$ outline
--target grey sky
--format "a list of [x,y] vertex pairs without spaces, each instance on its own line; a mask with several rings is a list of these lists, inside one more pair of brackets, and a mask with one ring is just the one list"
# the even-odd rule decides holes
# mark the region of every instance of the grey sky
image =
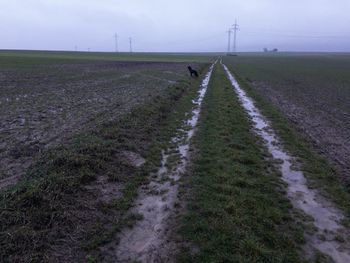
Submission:
[[90,48],[94,51],[113,51],[114,47],[113,35],[116,31],[119,36],[119,51],[128,51],[128,41],[129,35],[134,39],[134,51],[176,51],[180,52],[203,51],[227,51],[227,29],[237,19],[241,29],[238,33],[238,51],[260,51],[264,47],[272,48],[276,47],[281,50],[308,51],[350,51],[350,0],[209,0],[179,0],[175,1],[153,0],[0,0],[0,49],[26,49],[73,50],[76,44],[81,51]]

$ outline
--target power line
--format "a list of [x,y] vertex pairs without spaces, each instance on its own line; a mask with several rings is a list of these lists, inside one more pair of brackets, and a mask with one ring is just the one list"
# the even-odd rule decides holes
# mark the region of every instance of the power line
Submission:
[[228,34],[228,46],[227,53],[230,53],[231,43],[231,35],[232,31],[230,27],[228,31],[226,31]]
[[350,37],[350,35],[312,35],[292,34],[288,34],[269,32],[271,33],[266,32],[250,31],[244,31],[244,34],[251,35],[259,35],[262,37],[274,37],[293,38],[302,38],[319,39],[323,39],[321,38],[327,39],[327,38],[331,39],[335,38],[344,39],[349,39]]
[[234,33],[233,49],[234,54],[236,51],[236,44],[237,32],[239,29],[239,25],[237,23],[237,19],[235,19],[235,24],[231,25],[233,26],[232,29]]
[[118,36],[116,32],[114,37],[115,39],[115,52],[118,52]]
[[129,43],[130,49],[130,53],[133,52],[132,49],[132,39],[133,38],[129,37]]
[[[163,46],[164,45],[170,46],[168,45],[177,46],[184,46],[188,44],[197,43],[204,43],[214,39],[216,40],[219,38],[217,37],[222,37],[226,35],[223,33],[215,33],[217,34],[210,35],[206,37],[201,38],[197,38],[187,39],[183,38],[180,40],[175,40],[162,42]],[[154,45],[155,43],[156,42],[146,41],[141,42],[145,45]]]
[[[283,34],[287,33],[288,34],[293,34],[298,35],[302,34],[315,35],[320,35],[333,36],[333,34],[334,32],[316,31],[310,31],[308,30],[307,32],[303,30],[296,30],[284,29],[278,30],[280,29],[271,28],[253,27],[248,26],[243,28],[245,28],[244,32],[267,33],[274,33],[279,34],[279,33]],[[350,32],[337,32],[342,36],[346,35],[349,36],[350,34]]]
[[247,34],[253,34],[260,35],[266,37],[281,37],[302,38],[350,38],[350,34],[349,32],[339,33],[342,35],[339,35],[329,34],[329,32],[325,32],[307,31],[309,32],[294,30],[280,30],[263,28],[253,27],[245,27],[244,33]]

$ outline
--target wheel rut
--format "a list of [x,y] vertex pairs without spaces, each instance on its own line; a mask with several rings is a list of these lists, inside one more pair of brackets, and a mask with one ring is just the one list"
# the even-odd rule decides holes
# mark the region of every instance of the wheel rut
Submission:
[[[178,211],[178,201],[179,181],[186,170],[189,160],[190,141],[194,134],[201,110],[201,105],[209,83],[215,63],[210,68],[203,81],[199,90],[197,98],[193,102],[193,108],[182,126],[171,140],[171,147],[162,151],[162,161],[158,171],[150,175],[150,182],[141,188],[135,204],[130,213],[140,215],[141,219],[131,228],[124,229],[121,233],[118,245],[112,248],[115,262],[174,262],[177,251],[177,245],[172,237]],[[329,200],[322,196],[320,192],[315,189],[308,189],[307,180],[302,171],[294,168],[292,164],[295,158],[283,149],[280,138],[276,134],[268,120],[261,113],[252,100],[240,86],[233,75],[225,65],[221,63],[232,86],[239,99],[242,106],[252,120],[253,130],[263,141],[265,146],[275,160],[282,175],[282,179],[286,184],[287,196],[295,208],[308,216],[312,220],[304,223],[314,230],[305,232],[306,243],[303,247],[306,257],[313,258],[318,251],[326,255],[335,262],[340,263],[350,262],[350,252],[349,229],[342,225],[345,215]]]
[[294,158],[283,149],[281,145],[281,141],[276,134],[268,120],[262,114],[251,99],[241,87],[233,75],[225,65],[221,63],[239,99],[242,106],[250,117],[252,121],[255,133],[264,140],[264,144],[274,159],[280,163],[279,168],[283,180],[287,185],[287,195],[293,206],[312,218],[311,224],[314,230],[306,233],[306,242],[304,249],[306,256],[311,257],[318,251],[330,257],[334,262],[341,263],[346,263],[350,262],[350,243],[349,239],[350,233],[349,229],[341,224],[345,217],[342,211],[337,208],[333,203],[324,197],[315,189],[309,189],[307,185],[307,180],[302,171],[292,168]]
[[171,148],[162,150],[162,158],[161,165],[156,173],[150,175],[150,182],[139,190],[139,194],[130,213],[140,215],[141,219],[131,228],[127,228],[121,231],[119,245],[115,247],[113,253],[117,262],[173,262],[176,252],[176,244],[171,237],[172,226],[175,224],[177,211],[179,181],[186,170],[189,160],[190,141],[194,134],[197,123],[200,115],[201,105],[207,89],[215,62],[209,70],[202,82],[196,99],[192,101],[193,106],[182,126],[171,140]]

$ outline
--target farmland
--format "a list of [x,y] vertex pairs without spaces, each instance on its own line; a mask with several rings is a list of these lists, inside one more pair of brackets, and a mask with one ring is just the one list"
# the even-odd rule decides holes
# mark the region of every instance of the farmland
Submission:
[[[350,193],[347,187],[349,172],[349,117],[350,57],[345,54],[241,54],[212,61],[220,54],[121,53],[2,51],[0,55],[1,186],[0,211],[0,261],[7,262],[348,262],[350,245],[349,231]],[[191,78],[186,70],[189,64],[198,70],[200,78]],[[247,93],[242,100],[241,88]],[[269,145],[266,136],[272,138]]]
[[[15,54],[13,58],[7,58],[2,66],[1,106],[2,144],[2,185],[9,190],[3,190],[1,198],[1,261],[36,262],[49,259],[52,261],[79,260],[84,251],[94,250],[100,243],[106,242],[124,224],[129,224],[134,221],[133,216],[125,217],[125,213],[130,206],[139,186],[146,178],[142,175],[152,170],[159,161],[160,145],[165,144],[169,133],[179,121],[176,116],[191,105],[183,106],[186,101],[190,101],[197,88],[197,81],[188,78],[187,67],[188,63],[158,62],[122,62],[76,59],[69,58],[69,64],[66,59],[50,58],[43,61],[41,57],[35,57],[24,63]],[[135,162],[144,158],[148,164],[140,169]],[[200,72],[205,65],[194,64]],[[175,110],[179,113],[168,114]]]
[[[350,194],[343,181],[339,180],[340,174],[335,171],[328,161],[320,156],[310,143],[309,138],[272,105],[264,93],[258,92],[250,79],[241,73],[236,73],[238,82],[254,100],[256,105],[270,122],[277,135],[273,135],[271,129],[261,123],[265,119],[254,109],[250,113],[253,129],[246,130],[244,119],[240,119],[240,107],[234,108],[241,103],[234,101],[235,94],[229,95],[232,91],[221,70],[217,69],[204,102],[202,117],[197,135],[193,143],[197,149],[190,177],[185,182],[183,187],[190,193],[187,197],[189,210],[184,217],[182,233],[186,240],[191,240],[196,248],[184,246],[179,261],[190,262],[212,262],[216,260],[238,262],[296,262],[306,260],[313,262],[347,262],[349,253],[341,254],[349,248],[349,236],[348,223],[350,203]],[[327,218],[327,208],[334,211],[333,218],[342,218],[345,227],[337,226],[332,230],[317,223]],[[244,57],[226,57],[222,60],[232,71],[237,72],[244,67],[244,63],[240,64],[240,60],[244,61]],[[274,150],[268,154],[252,148],[259,145],[261,149],[270,150],[282,147],[294,157],[290,159],[291,172],[286,170],[286,162],[280,150]],[[278,178],[290,177],[290,181],[284,180],[288,184],[298,182],[307,183],[306,188],[285,185]],[[271,144],[265,148],[260,143],[266,144],[266,137],[261,141],[253,134],[270,136]],[[332,256],[329,250],[324,250],[327,242],[337,250]],[[311,189],[317,189],[311,200],[306,199]],[[338,214],[337,206],[343,209],[345,215]],[[272,63],[269,58],[265,58],[264,64]],[[325,211],[316,215],[311,215],[310,211],[320,212]],[[306,176],[298,180],[298,173]],[[298,251],[303,250],[301,259],[298,255]],[[243,98],[242,103],[251,104]],[[278,237],[278,233],[283,233],[283,237]],[[250,58],[259,60],[260,56]],[[282,141],[275,141],[279,136]],[[251,67],[246,66],[247,73]],[[275,242],[272,249],[268,247]]]
[[345,183],[350,183],[350,140],[349,136],[350,124],[350,56],[346,54],[319,54],[291,54],[261,55],[247,54],[236,57],[230,61],[241,78],[253,85],[256,90],[286,115],[293,125],[312,141],[318,151],[334,163],[340,171],[340,177]]
[[[7,57],[0,66],[1,86],[0,102],[1,142],[0,156],[1,162],[0,178],[19,178],[29,166],[37,154],[53,145],[57,145],[74,133],[92,126],[96,126],[107,121],[116,119],[128,112],[137,105],[143,104],[183,77],[186,73],[186,64],[178,63],[174,64],[163,62],[110,62],[98,61],[94,62],[74,59],[67,65],[67,60],[51,59],[49,65],[43,63],[40,56],[35,58],[24,68],[25,63],[14,56]],[[15,64],[22,65],[14,68]]]
[[1,63],[0,68],[21,68],[30,67],[38,65],[63,64],[72,63],[82,63],[94,61],[123,61],[121,62],[129,61],[133,61],[137,62],[141,61],[169,62],[208,62],[211,58],[221,54],[217,53],[173,53],[132,53],[88,52],[51,51],[20,51],[2,50],[0,53]]

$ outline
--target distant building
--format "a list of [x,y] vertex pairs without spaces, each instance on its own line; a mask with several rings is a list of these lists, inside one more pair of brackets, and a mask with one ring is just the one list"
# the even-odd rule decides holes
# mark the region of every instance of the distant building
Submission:
[[275,48],[271,50],[268,50],[268,48],[264,48],[263,51],[266,52],[278,52],[278,50],[279,49]]

